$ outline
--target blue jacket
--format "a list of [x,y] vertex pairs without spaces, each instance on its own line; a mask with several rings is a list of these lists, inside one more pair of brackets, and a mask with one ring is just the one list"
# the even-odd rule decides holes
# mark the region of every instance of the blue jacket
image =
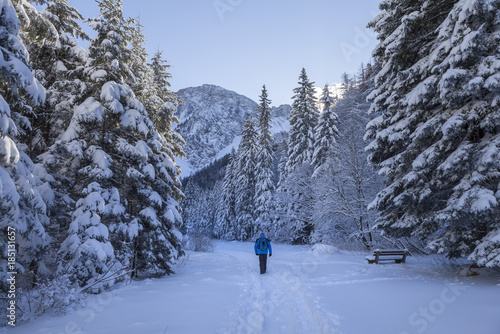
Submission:
[[[272,255],[272,251],[271,242],[264,236],[260,236],[260,238],[256,240],[256,241],[254,246],[255,254],[266,254],[269,252],[270,255]],[[265,239],[267,243],[268,247],[268,251],[258,249],[260,239]]]

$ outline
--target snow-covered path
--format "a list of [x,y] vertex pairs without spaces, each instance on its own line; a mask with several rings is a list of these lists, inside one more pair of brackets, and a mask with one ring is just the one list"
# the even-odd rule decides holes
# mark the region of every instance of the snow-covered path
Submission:
[[219,333],[335,333],[338,323],[337,316],[324,310],[319,303],[319,298],[309,293],[302,283],[301,279],[295,272],[298,267],[283,259],[283,255],[276,255],[268,260],[268,272],[264,275],[259,274],[257,257],[253,257],[251,252],[249,259],[248,248],[239,253],[232,250],[220,250],[225,253],[229,252],[244,265],[247,279],[236,309],[233,313],[230,321]]
[[274,255],[268,260],[268,272],[262,276],[258,272],[258,258],[254,255],[252,243],[220,242],[213,253],[190,253],[187,261],[176,269],[177,274],[159,279],[136,282],[101,295],[88,298],[83,308],[61,317],[44,316],[29,323],[8,329],[8,333],[36,334],[117,333],[165,333],[188,334],[206,333],[223,334],[256,333],[299,333],[303,334],[328,333],[362,334],[457,333],[500,334],[500,277],[457,277],[451,269],[444,269],[431,258],[410,257],[407,264],[395,264],[367,265],[363,254],[313,252],[306,246],[273,245]]

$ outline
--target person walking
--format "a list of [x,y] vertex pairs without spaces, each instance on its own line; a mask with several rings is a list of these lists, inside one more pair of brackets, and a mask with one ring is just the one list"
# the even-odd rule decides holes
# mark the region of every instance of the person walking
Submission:
[[259,257],[260,269],[260,274],[264,274],[266,272],[267,262],[267,255],[269,252],[269,257],[273,256],[272,255],[272,249],[270,240],[269,240],[265,237],[264,233],[261,233],[260,237],[256,240],[254,247],[255,253]]

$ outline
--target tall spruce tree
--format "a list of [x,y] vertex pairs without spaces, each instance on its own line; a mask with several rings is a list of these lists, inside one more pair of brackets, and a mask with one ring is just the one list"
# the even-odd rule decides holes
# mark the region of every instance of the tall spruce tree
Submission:
[[[127,45],[130,40],[122,13],[122,5],[120,1],[98,1],[101,12],[100,18],[88,20],[98,34],[91,42],[88,49],[88,58],[82,75],[87,87],[83,101],[74,108],[72,118],[69,125],[51,150],[51,154],[46,156],[45,161],[52,167],[70,171],[78,176],[72,178],[73,186],[72,198],[76,201],[76,206],[72,213],[72,220],[67,229],[67,236],[60,248],[60,254],[63,260],[59,267],[59,272],[70,274],[73,280],[82,286],[112,270],[113,266],[130,265],[130,250],[122,251],[117,262],[114,248],[111,244],[109,231],[116,224],[121,228],[111,236],[120,234],[130,236],[122,243],[129,245],[138,232],[137,223],[128,225],[125,216],[126,205],[113,179],[117,174],[123,178],[116,184],[125,184],[126,167],[122,163],[122,154],[117,155],[118,159],[112,158],[114,145],[126,146],[127,141],[114,132],[121,127],[120,116],[129,110],[134,110],[132,106],[135,98],[130,88],[124,84],[124,80],[131,77],[131,73],[126,64],[129,54]],[[128,91],[121,91],[122,86]],[[122,95],[127,96],[120,101]]]
[[381,4],[382,13],[369,24],[377,31],[380,43],[373,53],[383,66],[376,76],[376,88],[369,97],[372,102],[371,112],[382,114],[369,124],[367,137],[373,141],[367,148],[370,152],[369,160],[388,178],[387,187],[378,194],[372,206],[381,211],[382,217],[379,226],[394,235],[413,235],[428,239],[430,246],[451,256],[467,256],[484,266],[500,266],[500,227],[499,202],[500,160],[498,124],[500,120],[498,110],[500,99],[500,87],[498,83],[500,64],[498,25],[500,18],[500,2],[487,0],[449,1],[426,1],[406,2],[386,1]]
[[294,89],[292,109],[290,116],[290,128],[288,142],[288,159],[286,164],[287,180],[282,189],[286,194],[288,204],[287,215],[288,224],[291,230],[291,239],[293,243],[303,244],[309,242],[309,237],[313,229],[313,225],[310,218],[312,205],[311,178],[313,170],[312,165],[315,146],[315,140],[314,136],[319,116],[315,95],[314,82],[310,82],[307,76],[305,69],[302,69],[299,79],[299,87]]
[[[23,135],[32,127],[27,116],[33,113],[33,108],[43,103],[45,98],[45,93],[43,88],[35,78],[28,64],[28,56],[25,46],[19,37],[20,31],[20,22],[14,6],[10,0],[0,2],[0,29],[1,33],[0,42],[0,226],[3,232],[0,236],[0,242],[5,248],[0,258],[0,290],[7,291],[7,272],[16,271],[20,273],[40,275],[46,274],[43,254],[50,241],[50,237],[45,229],[49,224],[46,209],[46,202],[53,195],[49,186],[40,183],[41,170],[36,170],[31,159],[25,151],[26,143],[22,141]],[[7,250],[11,252],[12,248],[7,249],[7,244],[16,246],[16,254],[14,267],[8,267]]]
[[236,181],[236,205],[235,209],[236,213],[237,237],[238,240],[247,240],[253,237],[255,232],[255,193],[256,173],[255,164],[258,147],[258,135],[256,122],[253,115],[249,115],[246,120],[242,134],[242,139],[238,148],[237,159],[237,165],[235,173]]
[[265,85],[264,84],[260,98],[260,104],[257,108],[259,134],[257,159],[256,163],[255,210],[256,208],[255,217],[256,215],[255,226],[257,230],[268,232],[270,227],[273,204],[274,183],[273,182],[273,155],[272,144],[273,140],[271,135],[270,112],[270,102]]
[[304,163],[312,164],[315,144],[314,130],[318,122],[319,114],[315,93],[314,82],[310,82],[307,76],[305,69],[303,68],[299,77],[299,87],[295,88],[293,97],[292,110],[290,116],[290,127],[288,143],[288,150],[287,173],[292,173],[296,167]]
[[103,0],[98,2],[101,12],[101,17],[89,21],[98,34],[89,44],[89,57],[85,70],[88,89],[86,99],[75,108],[71,122],[52,152],[65,153],[67,163],[78,176],[74,183],[74,196],[76,207],[68,232],[68,236],[60,251],[64,260],[60,270],[68,271],[82,285],[116,267],[123,266],[131,271],[131,276],[170,273],[170,262],[181,253],[178,229],[181,223],[178,204],[183,197],[178,179],[179,169],[172,158],[166,141],[156,130],[144,107],[126,82],[136,77],[129,66],[131,53],[127,46],[130,40],[130,21],[123,18],[121,0]]
[[339,136],[340,136],[339,131],[337,127],[338,123],[338,117],[333,109],[335,102],[331,95],[328,85],[325,85],[320,98],[320,102],[323,108],[323,112],[321,114],[317,125],[315,129],[315,148],[312,163],[314,167],[314,171],[313,176],[317,176],[321,170],[329,167],[327,162],[333,160],[336,153],[336,148]]
[[[60,166],[51,166],[45,162],[45,157],[50,156],[49,149],[59,138],[69,125],[75,106],[81,103],[87,87],[83,80],[83,68],[87,58],[85,50],[78,46],[75,38],[88,39],[87,35],[82,31],[79,22],[83,19],[77,10],[67,4],[67,0],[49,1],[41,13],[53,26],[58,35],[56,41],[46,40],[40,45],[33,41],[29,44],[30,62],[34,70],[35,75],[46,88],[46,101],[36,109],[36,117],[31,118],[32,128],[30,135],[30,149],[33,156],[43,153],[36,159],[44,162],[37,168],[45,167],[48,172],[46,179],[54,191],[54,197],[48,203],[48,212],[51,222],[50,231],[53,237],[52,246],[58,249],[68,228],[66,221],[71,220],[71,207],[72,201],[69,195],[73,182],[67,173],[60,173]],[[58,251],[54,249],[50,253]],[[57,161],[62,163],[63,159]]]
[[177,108],[182,102],[177,95],[170,91],[170,82],[171,74],[167,71],[170,67],[163,58],[163,51],[157,51],[153,56],[150,63],[148,65],[152,73],[152,85],[148,91],[147,100],[145,105],[149,112],[150,117],[161,135],[164,136],[169,145],[172,156],[179,157],[184,157],[185,155],[183,148],[185,146],[185,142],[181,135],[173,129],[173,123],[179,123],[178,119],[175,115]]

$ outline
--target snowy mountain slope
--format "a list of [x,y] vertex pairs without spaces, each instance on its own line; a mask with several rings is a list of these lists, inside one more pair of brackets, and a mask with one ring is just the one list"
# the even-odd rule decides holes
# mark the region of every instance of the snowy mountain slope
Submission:
[[340,252],[329,246],[313,247],[273,244],[273,255],[268,261],[268,272],[262,276],[258,272],[258,258],[253,253],[253,243],[217,242],[213,253],[190,253],[183,264],[175,268],[176,274],[168,277],[133,282],[104,293],[87,297],[82,308],[61,317],[46,316],[7,330],[11,334],[90,333],[95,334],[178,333],[236,334],[251,333],[363,334],[412,333],[441,334],[446,333],[469,333],[496,334],[500,332],[498,276],[457,277],[455,267],[443,267],[443,257],[437,256],[426,257],[416,256],[409,257],[406,264],[393,263],[370,265],[364,260],[364,254]]
[[[192,87],[179,90],[177,94],[184,103],[178,109],[177,116],[180,122],[175,128],[183,137],[187,143],[185,149],[186,159],[179,159],[178,163],[182,169],[182,177],[186,177],[193,172],[206,166],[217,158],[229,153],[232,147],[237,147],[245,119],[256,110],[257,103],[244,96],[218,86],[206,84],[199,87]],[[284,105],[272,108],[274,133],[288,130],[287,116],[291,109],[290,105]]]
[[[197,170],[207,165],[217,156],[218,152],[231,143],[236,136],[240,135],[245,119],[256,109],[257,103],[246,97],[218,86],[205,84],[199,87],[192,87],[183,89],[177,92],[178,96],[185,103],[178,107],[177,116],[180,122],[175,129],[182,135],[186,142],[184,150],[187,157],[180,163],[181,167],[191,167],[187,169]],[[183,169],[182,177],[186,176],[187,170]]]

